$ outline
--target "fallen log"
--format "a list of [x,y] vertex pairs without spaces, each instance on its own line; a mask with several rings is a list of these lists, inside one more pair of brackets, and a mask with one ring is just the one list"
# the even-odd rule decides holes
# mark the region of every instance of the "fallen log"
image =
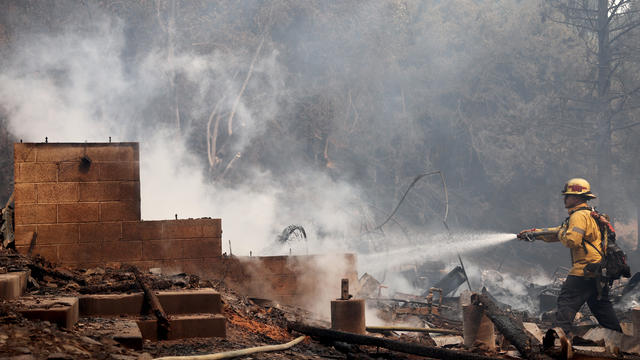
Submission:
[[28,263],[27,265],[31,271],[33,276],[36,278],[42,278],[46,275],[56,278],[64,280],[70,280],[75,282],[80,285],[86,285],[85,279],[66,273],[50,268],[46,268],[37,264],[33,263]]
[[167,340],[170,327],[169,320],[159,300],[149,285],[148,280],[135,266],[130,266],[130,270],[135,276],[137,285],[144,291],[145,296],[145,300],[150,307],[157,320],[157,335],[159,340]]
[[494,324],[498,331],[503,334],[510,343],[515,346],[522,356],[528,359],[552,359],[543,353],[540,342],[532,336],[528,335],[521,322],[519,321],[511,314],[498,307],[488,295],[484,288],[482,294],[474,293],[471,298],[473,304],[482,308],[484,312]]
[[498,358],[484,356],[471,353],[434,347],[430,347],[419,344],[393,340],[382,338],[345,332],[310,326],[299,323],[289,323],[289,330],[296,331],[317,338],[324,340],[336,341],[353,344],[375,346],[380,347],[399,352],[439,359],[452,360],[456,359],[465,360],[494,360]]

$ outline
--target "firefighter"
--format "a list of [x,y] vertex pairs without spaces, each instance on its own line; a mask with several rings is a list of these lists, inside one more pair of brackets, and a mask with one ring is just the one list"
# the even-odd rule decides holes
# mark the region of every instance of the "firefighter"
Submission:
[[[561,327],[568,335],[571,331],[572,323],[581,306],[586,302],[601,326],[615,331],[622,332],[620,325],[608,296],[608,286],[600,281],[600,265],[602,249],[606,249],[606,244],[602,244],[601,232],[596,222],[591,215],[592,208],[587,205],[587,201],[597,198],[592,194],[590,185],[585,179],[573,178],[566,183],[562,192],[564,196],[564,204],[569,214],[561,226],[542,230],[552,234],[537,237],[546,242],[560,242],[571,250],[572,267],[563,285],[557,301],[556,326]],[[518,238],[523,239],[532,233],[541,229],[529,229],[519,233]]]

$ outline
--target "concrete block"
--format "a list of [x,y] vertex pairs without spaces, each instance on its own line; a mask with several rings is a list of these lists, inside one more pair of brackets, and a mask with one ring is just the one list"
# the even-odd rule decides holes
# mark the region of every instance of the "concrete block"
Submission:
[[78,298],[72,297],[32,297],[28,298],[21,298],[19,301],[20,305],[18,311],[26,318],[34,320],[48,321],[64,328],[71,329],[78,320],[79,314]]
[[80,296],[79,301],[80,316],[87,317],[94,317],[113,316],[128,315],[137,316],[141,314],[143,307],[144,293],[132,293],[130,294],[100,294],[84,295]]
[[78,264],[99,262],[103,260],[102,245],[101,243],[84,243],[80,244],[62,244],[58,245],[58,258],[60,262],[67,263],[74,263]]
[[276,275],[268,277],[268,282],[270,283],[272,291],[276,294],[283,295],[292,295],[297,293],[298,289],[298,280],[296,274],[290,274],[288,275]]
[[222,254],[222,246],[220,238],[199,238],[195,239],[187,239],[183,240],[183,257],[186,259],[209,258],[219,256]]
[[17,246],[30,245],[31,241],[32,241],[33,235],[36,231],[36,225],[16,225],[14,235],[15,242]]
[[117,241],[122,239],[122,222],[101,222],[99,223],[87,223],[79,224],[79,243],[111,241]]
[[117,262],[136,260],[142,260],[142,241],[131,241],[127,242],[119,241],[102,242],[102,260],[108,262],[112,261]]
[[14,143],[14,162],[18,163],[19,162],[34,162],[36,159],[36,152],[35,148],[32,144],[18,143]]
[[36,202],[36,185],[33,183],[18,183],[14,185],[15,198],[15,202],[21,204],[32,204]]
[[[177,339],[201,337],[226,337],[226,320],[223,315],[203,314],[194,314],[190,315],[179,315],[171,316],[170,323],[171,328],[168,336],[168,340],[173,340]],[[137,323],[144,339],[155,341],[157,340],[157,324],[156,320],[138,320]]]
[[0,300],[10,300],[21,297],[26,290],[27,283],[29,275],[29,271],[21,271],[19,272],[11,272],[3,274],[0,274]]
[[365,299],[350,299],[348,300],[335,300],[331,301],[331,329],[336,330],[360,334],[366,334],[365,321]]
[[166,313],[171,315],[178,314],[190,314],[197,313],[218,314],[222,313],[222,304],[220,295],[214,289],[204,289],[167,291],[161,291],[157,292],[157,296],[163,307]]
[[16,203],[15,214],[14,220],[16,225],[43,224],[51,224],[57,222],[57,204],[27,204],[25,205]]
[[37,193],[37,203],[44,204],[49,203],[77,202],[79,197],[78,187],[78,183],[41,183],[36,185]]
[[97,163],[99,171],[98,179],[102,181],[139,181],[139,174],[135,172],[134,162],[129,161],[127,162],[103,162]]
[[36,161],[41,162],[51,162],[74,161],[78,161],[84,154],[86,146],[79,143],[75,144],[61,143],[53,143],[49,144],[35,144],[37,149],[36,156]]
[[163,221],[126,221],[122,223],[123,225],[123,240],[158,240],[164,237],[162,236],[163,226]]
[[160,267],[163,274],[176,274],[184,272],[183,266],[184,261],[179,259],[165,259],[161,260],[155,260],[160,262]]
[[86,152],[92,161],[114,161],[119,162],[126,161],[138,161],[139,157],[138,153],[139,153],[137,144],[128,143],[126,144],[93,144],[87,148]]
[[121,200],[120,191],[120,183],[116,182],[86,182],[79,184],[79,201],[114,201]]
[[271,256],[269,257],[261,257],[256,259],[260,264],[256,266],[262,266],[268,273],[275,274],[286,274],[292,272],[288,267],[288,258],[290,257],[284,256]]
[[[58,251],[58,245],[51,245],[41,246],[35,245],[32,251],[32,256],[39,255],[51,262],[59,262]],[[30,246],[26,245],[24,246],[16,246],[17,251],[22,254],[27,254]],[[37,244],[37,239],[36,242]]]
[[116,202],[106,202],[100,203],[100,221],[131,221],[140,220],[140,203],[136,201],[120,201]]
[[210,278],[209,274],[206,270],[205,262],[209,259],[189,259],[187,260],[182,260],[182,271],[188,274],[194,274],[204,278]]
[[202,225],[195,220],[165,220],[164,223],[163,234],[164,238],[171,239],[180,239],[195,238],[199,238],[203,237],[203,229]]
[[222,236],[221,219],[201,219],[197,221],[199,221],[202,223],[203,237],[212,238],[221,238]]
[[72,203],[68,204],[58,204],[58,223],[83,222],[97,222],[100,218],[100,203]]
[[131,320],[126,320],[117,322],[114,330],[113,339],[118,342],[124,346],[132,349],[141,350],[143,347],[143,338],[140,329],[135,321]]
[[125,182],[119,182],[119,190],[120,200],[131,200],[139,202],[141,197],[140,194],[140,181],[127,181]]
[[175,259],[183,258],[183,240],[147,240],[143,242],[142,257],[145,260],[154,260]]
[[21,183],[34,183],[57,182],[58,168],[55,163],[45,163],[29,162],[27,163],[16,163],[14,170],[14,180],[16,184]]
[[58,181],[63,182],[78,182],[97,181],[98,179],[99,171],[96,165],[92,163],[88,168],[81,166],[81,161],[76,161],[72,162],[62,162],[59,166]]
[[36,244],[39,245],[60,244],[65,243],[77,243],[79,238],[79,228],[78,224],[50,224],[46,225],[38,225],[36,230],[37,234]]

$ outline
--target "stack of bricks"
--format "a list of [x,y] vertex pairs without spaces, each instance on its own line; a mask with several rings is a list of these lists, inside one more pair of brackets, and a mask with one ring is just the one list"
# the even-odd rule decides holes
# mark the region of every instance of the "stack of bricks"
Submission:
[[145,267],[170,266],[181,272],[183,264],[198,263],[208,257],[219,259],[221,252],[221,232],[220,219],[177,220],[142,222],[140,215],[139,147],[137,143],[50,143],[22,143],[14,145],[15,208],[15,232],[16,246],[19,252],[26,253],[32,247],[33,254],[40,254],[48,260],[59,264],[75,266],[90,266],[124,261]]

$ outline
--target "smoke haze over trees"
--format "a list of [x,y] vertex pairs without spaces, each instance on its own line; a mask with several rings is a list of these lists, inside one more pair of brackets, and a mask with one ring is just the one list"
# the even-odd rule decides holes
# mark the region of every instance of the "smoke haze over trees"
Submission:
[[[354,236],[371,229],[388,215],[416,175],[439,169],[445,174],[449,197],[449,226],[455,231],[487,230],[512,233],[528,227],[557,225],[566,215],[559,192],[570,177],[587,177],[616,220],[633,225],[623,248],[635,250],[640,196],[640,142],[640,5],[638,1],[519,0],[231,1],[180,1],[176,0],[84,1],[1,0],[0,5],[0,159],[7,170],[12,164],[12,141],[106,141],[137,141],[153,143],[155,168],[167,165],[177,154],[189,153],[189,173],[220,193],[220,202],[260,202],[275,212],[251,211],[246,216],[263,223],[271,236],[294,222],[314,218],[316,236]],[[439,177],[429,177],[416,184],[386,230],[417,240],[427,230],[441,232],[445,202]],[[516,244],[512,242],[489,254],[497,259],[514,254],[535,264],[567,264],[569,255],[556,244]],[[604,41],[597,12],[603,5],[608,36]],[[203,216],[223,216],[225,234],[234,220],[217,213],[199,213]],[[10,188],[11,174],[6,170],[0,177],[2,188]],[[179,189],[155,189],[159,191],[179,193]],[[608,55],[598,53],[606,42]]]

